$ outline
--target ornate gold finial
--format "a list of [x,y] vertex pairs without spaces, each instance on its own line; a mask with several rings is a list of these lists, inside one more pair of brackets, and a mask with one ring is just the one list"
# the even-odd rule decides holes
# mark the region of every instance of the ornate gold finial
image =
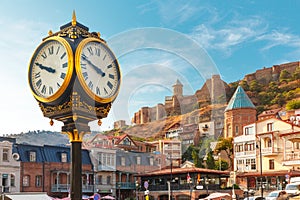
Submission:
[[102,122],[99,118],[98,122],[98,126],[101,126],[102,124]]
[[49,30],[48,33],[49,36],[53,35],[53,34],[52,30]]
[[50,126],[53,126],[54,123],[52,119],[51,119],[49,123],[50,123]]
[[101,36],[100,32],[97,32],[98,37],[100,38]]
[[76,17],[75,10],[73,10],[72,19],[72,26],[75,27],[76,25]]

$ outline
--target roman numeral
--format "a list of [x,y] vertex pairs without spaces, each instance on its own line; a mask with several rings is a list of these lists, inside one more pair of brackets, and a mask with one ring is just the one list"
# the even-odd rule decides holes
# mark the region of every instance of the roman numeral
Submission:
[[85,80],[89,79],[88,78],[88,74],[89,73],[85,72],[82,74]]
[[111,64],[107,66],[108,69],[112,67],[112,64]]
[[111,90],[113,88],[113,84],[109,81],[108,80],[107,85]]
[[65,79],[66,74],[65,73],[61,73],[60,77],[61,79]]
[[66,52],[64,52],[60,58],[61,60],[66,56]]
[[100,90],[98,86],[96,88],[96,94],[99,95],[100,95]]
[[93,55],[93,51],[92,47],[88,47],[87,50],[89,51],[90,55]]
[[61,86],[57,81],[57,87],[60,88]]
[[40,73],[42,72],[39,72],[34,75],[35,79],[41,78],[40,77]]
[[99,48],[95,48],[95,54],[100,57],[100,49]]
[[52,55],[54,50],[53,46],[52,46],[48,48],[49,54],[50,55]]
[[41,91],[41,93],[46,94],[46,86],[44,84]]
[[92,90],[93,90],[93,83],[91,81],[88,83],[88,87]]
[[41,55],[45,60],[47,57],[46,52],[45,54],[45,50]]
[[53,89],[50,85],[49,90],[49,95],[53,94]]
[[59,53],[60,47],[59,45],[56,52],[56,55]]
[[103,58],[103,62],[104,61],[107,55],[105,54]]
[[109,74],[109,78],[114,79],[114,75],[113,74]]
[[82,63],[80,63],[82,69],[87,69],[86,64]]
[[36,86],[39,88],[40,88],[42,84],[42,80],[40,79],[36,82]]
[[105,87],[104,90],[105,94],[108,94],[108,92]]
[[67,62],[63,64],[62,67],[63,68],[69,67],[68,66],[68,62]]

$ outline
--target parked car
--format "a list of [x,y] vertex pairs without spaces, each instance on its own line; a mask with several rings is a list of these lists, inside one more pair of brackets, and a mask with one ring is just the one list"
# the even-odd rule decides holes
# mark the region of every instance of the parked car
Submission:
[[287,184],[285,188],[285,190],[288,194],[293,196],[296,195],[300,194],[300,183],[289,183],[291,184]]
[[288,197],[288,195],[285,191],[281,190],[275,190],[277,191],[273,191],[268,194],[268,196],[266,196],[266,200],[272,200],[287,199]]
[[265,200],[265,197],[257,196],[248,196],[250,197],[245,197],[244,200]]

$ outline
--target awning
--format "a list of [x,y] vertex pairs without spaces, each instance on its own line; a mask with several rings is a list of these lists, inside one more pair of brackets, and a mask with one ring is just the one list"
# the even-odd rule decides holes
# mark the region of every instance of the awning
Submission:
[[9,198],[11,200],[23,200],[27,199],[34,200],[51,200],[53,199],[46,194],[7,194],[5,195],[6,199]]

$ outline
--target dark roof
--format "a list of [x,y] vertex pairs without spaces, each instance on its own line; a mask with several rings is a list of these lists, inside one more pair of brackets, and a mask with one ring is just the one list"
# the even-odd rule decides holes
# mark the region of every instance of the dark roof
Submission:
[[[18,153],[20,155],[20,159],[19,160],[23,162],[30,162],[29,159],[29,153],[33,151],[36,152],[36,162],[61,162],[61,153],[67,153],[67,162],[70,163],[71,161],[71,150],[69,147],[55,146],[46,145],[42,146],[38,146],[26,144],[15,144],[14,147],[14,151]],[[88,150],[82,149],[82,164],[92,164],[91,161]]]
[[250,99],[241,86],[238,86],[235,92],[231,98],[225,110],[226,111],[234,109],[248,108],[252,108],[255,109],[255,107],[251,100]]

